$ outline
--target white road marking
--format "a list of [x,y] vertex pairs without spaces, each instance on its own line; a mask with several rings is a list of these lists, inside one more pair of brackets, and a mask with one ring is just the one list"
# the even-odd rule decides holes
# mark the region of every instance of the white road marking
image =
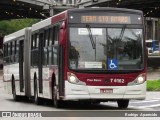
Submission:
[[156,100],[160,100],[160,98],[152,98]]
[[[129,105],[129,108],[138,109],[145,109],[143,108],[148,109],[153,109],[155,107],[160,107],[160,104],[155,103],[154,105],[154,102],[156,102],[160,101],[160,98],[154,98],[150,100],[140,101],[130,101],[130,104],[133,104],[134,102],[135,106],[131,105]],[[115,106],[116,105],[117,107],[117,102],[107,102],[109,103],[102,102],[102,104],[109,105],[114,105]],[[142,106],[136,106],[136,102],[137,104],[142,103],[150,103]],[[152,105],[148,105],[151,103],[152,103]]]
[[149,108],[160,107],[160,104],[156,104],[154,105],[143,106],[137,107],[140,108]]
[[142,103],[155,102],[160,101],[160,100],[146,100],[144,101],[132,101],[134,102],[131,101],[130,103]]

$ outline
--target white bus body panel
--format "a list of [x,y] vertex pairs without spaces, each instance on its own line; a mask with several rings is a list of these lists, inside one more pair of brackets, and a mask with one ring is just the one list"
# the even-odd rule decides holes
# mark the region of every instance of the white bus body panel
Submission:
[[[97,99],[109,100],[125,99],[145,99],[146,93],[146,82],[143,82],[145,83],[139,85],[125,86],[90,86],[80,85],[72,84],[67,81],[65,81],[65,99],[68,100],[74,100]],[[113,93],[100,93],[100,89],[113,89]]]
[[[51,25],[52,23],[52,19],[53,17],[50,17],[46,19],[37,23],[32,25],[32,32],[39,30]],[[61,14],[67,12],[65,11],[63,12],[62,12],[58,14],[54,15],[54,18],[55,17]]]
[[27,28],[25,28],[23,29],[11,34],[4,37],[4,43],[15,39],[25,35],[25,29]]
[[20,93],[20,89],[19,78],[20,80],[19,75],[19,63],[15,63],[17,64],[7,65],[5,65],[3,69],[4,74],[4,78],[5,90],[10,94],[12,94],[12,85],[11,87],[12,83],[11,85],[12,75],[14,75],[15,82],[16,94],[18,95],[22,95]]
[[[51,95],[52,91],[50,91],[51,85],[50,87],[50,82],[49,78],[51,77],[50,74],[49,68],[43,68],[42,71],[43,75],[42,73],[43,85],[43,93],[41,93],[40,92],[39,97],[51,99],[53,97]],[[30,74],[31,76],[31,95],[34,96],[34,75],[36,72],[37,78],[37,83],[39,79],[38,78],[39,78],[38,73],[38,68],[31,68]],[[38,89],[39,91],[39,84],[37,84]]]
[[47,26],[51,25],[51,17],[49,18],[44,20],[37,23],[33,25],[32,26],[32,32],[39,30],[46,27]]

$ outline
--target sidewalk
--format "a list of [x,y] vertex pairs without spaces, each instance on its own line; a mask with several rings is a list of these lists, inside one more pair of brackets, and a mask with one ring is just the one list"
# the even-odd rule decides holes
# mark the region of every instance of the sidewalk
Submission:
[[147,80],[160,80],[160,70],[158,69],[156,70],[148,70],[147,75]]
[[153,91],[154,92],[147,91],[146,94],[146,100],[157,99],[159,99],[160,101],[160,91],[155,91],[157,92]]

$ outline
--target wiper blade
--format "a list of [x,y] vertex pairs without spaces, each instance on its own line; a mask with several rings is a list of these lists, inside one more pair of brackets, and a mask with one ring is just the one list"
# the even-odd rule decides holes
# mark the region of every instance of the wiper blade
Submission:
[[88,31],[90,40],[92,45],[92,48],[95,49],[96,49],[96,47],[93,37],[91,29],[89,25],[87,23],[86,27]]
[[123,37],[126,26],[123,26],[123,27],[120,34],[119,39],[122,40],[122,36]]

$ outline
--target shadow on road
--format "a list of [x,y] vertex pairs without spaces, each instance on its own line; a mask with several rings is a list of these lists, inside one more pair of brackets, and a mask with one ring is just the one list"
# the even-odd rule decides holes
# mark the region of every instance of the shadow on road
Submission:
[[[86,111],[91,110],[134,110],[133,108],[121,109],[119,109],[117,105],[109,104],[110,103],[106,104],[86,104],[81,102],[69,101],[64,101],[63,103],[63,107],[61,108],[57,108],[57,110],[88,110]],[[17,103],[30,104],[35,105],[34,101],[32,100],[23,99],[19,101],[15,101],[12,99],[6,99],[7,101],[15,103],[15,102]],[[37,105],[39,106],[52,108],[56,109],[55,108],[52,101],[50,100],[46,100],[46,99],[44,100],[42,105]]]

